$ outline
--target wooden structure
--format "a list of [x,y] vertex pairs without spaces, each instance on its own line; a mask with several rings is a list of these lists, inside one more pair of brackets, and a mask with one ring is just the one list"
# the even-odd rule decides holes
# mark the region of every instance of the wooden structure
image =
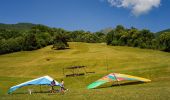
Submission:
[[[63,75],[67,77],[81,76],[86,74],[89,73],[96,73],[94,72],[87,72],[86,70],[86,66],[70,66],[72,67],[63,68]],[[66,73],[68,72],[69,70],[69,74]],[[67,72],[66,72],[66,71],[67,71]]]

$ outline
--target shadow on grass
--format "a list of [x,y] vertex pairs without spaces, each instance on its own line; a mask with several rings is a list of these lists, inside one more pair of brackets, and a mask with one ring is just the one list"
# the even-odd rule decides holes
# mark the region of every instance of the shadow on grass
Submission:
[[57,50],[64,50],[71,49],[69,47],[63,48],[57,48],[57,49],[53,47],[50,49]]
[[18,92],[10,94],[12,95],[16,95],[19,94],[17,95],[22,94],[30,94],[31,95],[32,94],[48,94],[52,95],[57,93],[61,93],[60,92],[59,90],[56,90],[55,93],[51,93],[51,91],[37,91],[31,92],[31,94],[29,92]]

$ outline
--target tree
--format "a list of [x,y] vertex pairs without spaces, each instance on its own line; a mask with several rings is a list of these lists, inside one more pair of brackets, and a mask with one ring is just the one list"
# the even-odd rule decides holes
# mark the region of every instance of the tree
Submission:
[[115,37],[114,36],[114,32],[116,31],[113,30],[109,32],[106,36],[106,41],[107,45],[112,45],[112,41],[113,41]]
[[121,33],[123,33],[121,32],[127,30],[123,27],[125,26],[119,25],[117,25],[115,29],[116,32]]
[[148,48],[148,49],[152,48],[152,40],[155,38],[153,33],[152,33],[148,30],[144,29],[140,31],[140,33],[139,37],[141,38],[141,42],[142,42],[140,45],[140,47],[144,48]]
[[17,37],[22,36],[22,33],[18,31],[13,30],[11,31],[12,30],[0,29],[0,37],[4,39],[16,38]]
[[[111,31],[107,34],[106,39],[107,45],[111,45],[118,46],[116,45],[123,46],[139,47],[142,48],[156,48],[156,42],[153,41],[156,41],[152,39],[155,39],[154,34],[152,33],[148,30],[147,29],[139,30],[133,27],[131,29],[127,29],[122,26],[123,25],[118,25],[115,29]],[[155,46],[153,46],[154,44]]]
[[3,40],[0,40],[0,54],[3,54],[11,52],[10,51],[9,46],[6,40],[5,39],[1,39]]
[[19,38],[11,38],[7,40],[4,39],[0,40],[0,54],[4,54],[14,52],[21,51],[22,49],[22,38],[18,37]]
[[164,51],[170,52],[170,32],[166,32],[162,34],[159,36],[159,41],[160,49]]
[[59,33],[57,34],[56,35],[53,42],[54,44],[53,45],[53,49],[59,50],[64,49],[70,46],[68,45],[67,41],[67,37],[63,34]]
[[100,32],[95,32],[94,35],[95,35],[97,39],[96,42],[105,42],[106,40],[106,35],[104,33]]
[[23,49],[26,50],[30,51],[31,50],[35,50],[41,47],[39,43],[38,42],[38,41],[34,33],[29,33],[25,34],[24,40],[24,44],[23,42],[24,46]]

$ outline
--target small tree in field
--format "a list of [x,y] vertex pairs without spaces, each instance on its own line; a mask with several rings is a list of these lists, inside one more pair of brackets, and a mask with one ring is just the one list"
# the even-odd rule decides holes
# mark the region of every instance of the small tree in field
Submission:
[[62,33],[58,33],[60,34],[57,34],[54,38],[53,44],[54,42],[53,46],[53,50],[54,49],[58,50],[65,49],[70,46],[68,45],[67,41],[67,37]]

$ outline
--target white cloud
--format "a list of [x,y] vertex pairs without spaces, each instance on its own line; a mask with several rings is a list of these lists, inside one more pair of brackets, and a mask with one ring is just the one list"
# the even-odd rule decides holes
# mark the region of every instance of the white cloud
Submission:
[[153,8],[155,7],[159,7],[160,5],[161,0],[106,0],[112,5],[110,6],[117,7],[121,7],[131,9],[131,11],[134,15],[139,16],[139,15],[144,14],[148,12]]

